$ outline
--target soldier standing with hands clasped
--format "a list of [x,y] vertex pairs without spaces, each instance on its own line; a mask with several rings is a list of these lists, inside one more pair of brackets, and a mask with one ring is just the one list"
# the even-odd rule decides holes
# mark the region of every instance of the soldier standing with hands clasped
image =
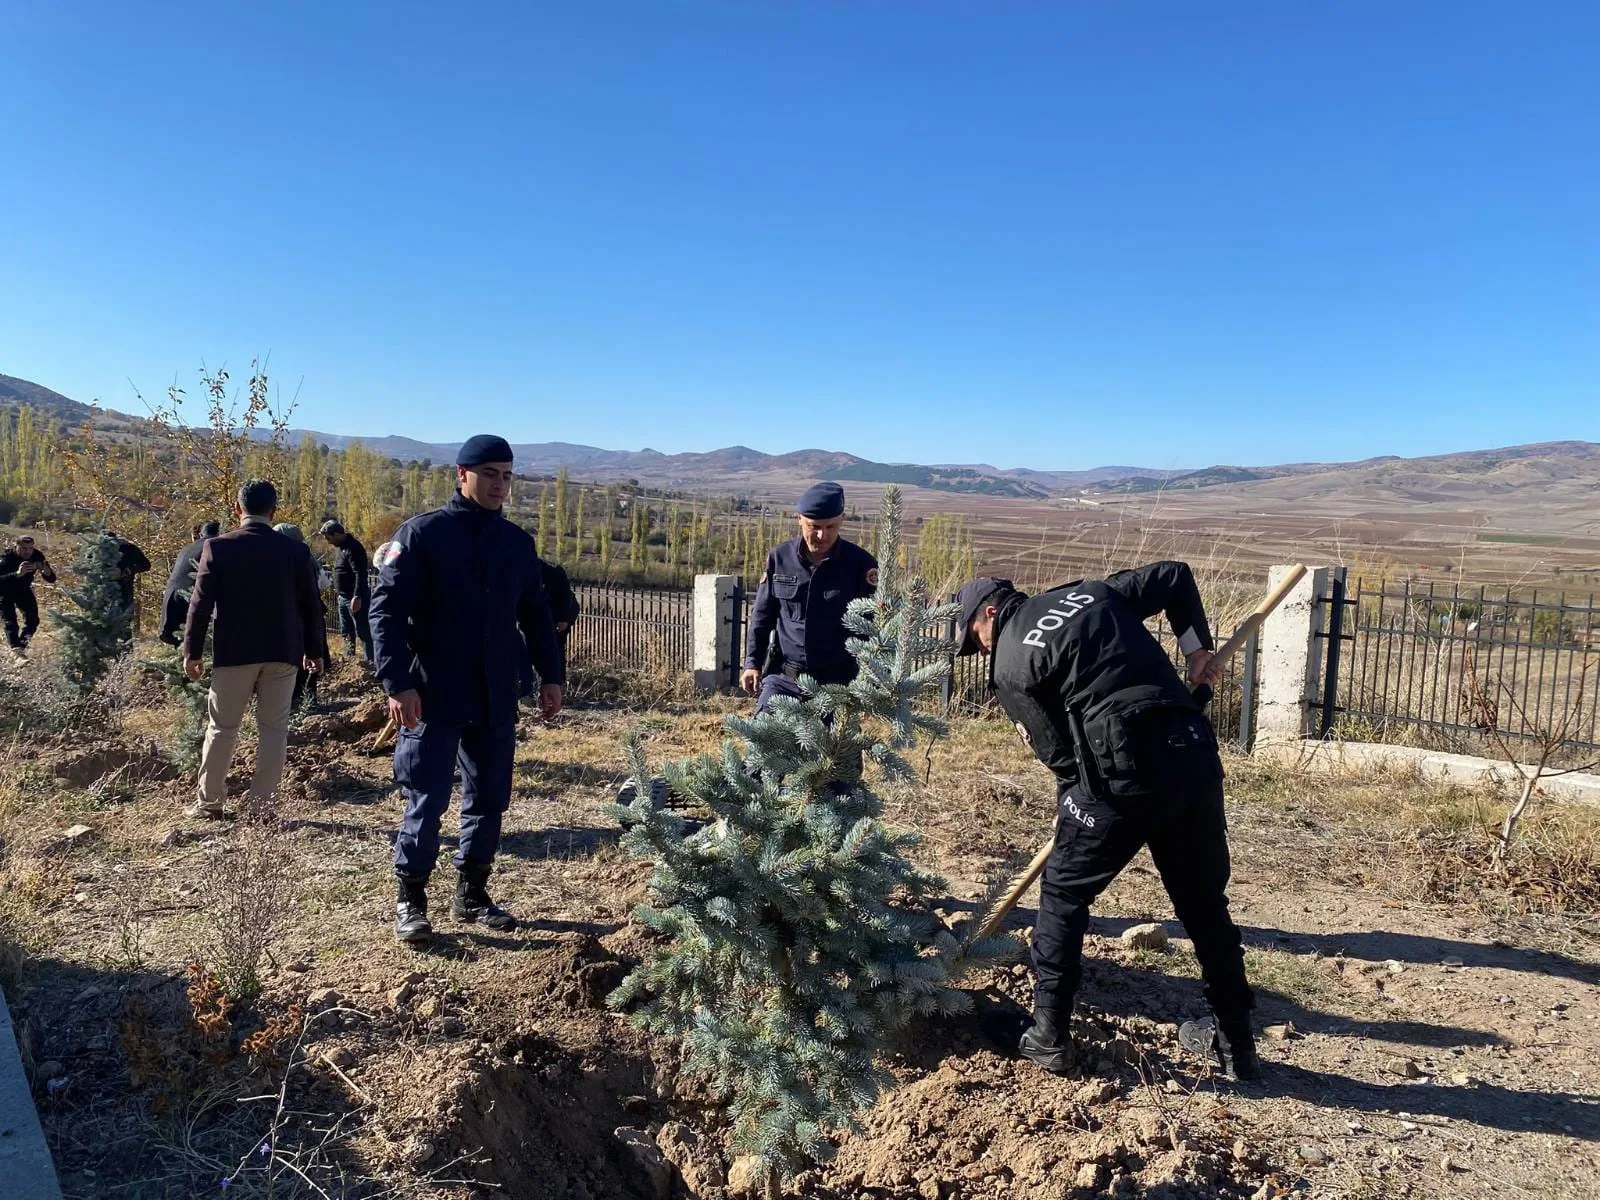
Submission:
[[438,857],[440,819],[450,799],[455,768],[461,772],[460,839],[454,863],[460,875],[451,911],[455,919],[501,931],[515,928],[515,917],[494,903],[486,890],[511,793],[519,689],[530,663],[540,676],[539,704],[545,717],[556,715],[563,703],[564,669],[532,538],[501,514],[514,479],[512,451],[504,438],[481,434],[466,441],[457,457],[458,492],[444,507],[408,520],[377,554],[378,582],[372,593],[371,616],[376,673],[400,730],[393,764],[406,809],[393,852],[397,886],[396,939],[419,944],[432,937],[425,889]]
[[[877,584],[877,561],[868,551],[840,537],[844,516],[844,492],[838,483],[823,482],[807,490],[796,504],[798,535],[769,553],[752,609],[741,683],[747,693],[759,695],[757,712],[766,712],[775,696],[803,696],[796,679],[807,673],[823,684],[847,683],[855,677],[858,664],[845,646],[849,635],[842,621],[850,601],[874,595]],[[769,672],[769,657],[777,661]]]
[[1146,844],[1198,957],[1212,1020],[1184,1023],[1179,1038],[1186,1049],[1211,1057],[1239,1081],[1261,1078],[1250,1019],[1253,997],[1246,979],[1240,935],[1229,913],[1226,889],[1230,873],[1220,760],[1213,730],[1144,621],[1164,612],[1187,660],[1190,683],[1215,682],[1212,639],[1195,579],[1184,562],[1160,562],[1098,580],[1074,582],[1030,598],[1003,579],[979,577],[960,590],[956,653],[988,655],[990,687],[1032,752],[1058,776],[1058,810],[1054,848],[1045,868],[1032,948],[1036,977],[1033,1026],[1021,1037],[1020,1053],[1052,1072],[1065,1075],[1073,1069],[1069,1028],[1091,903]]

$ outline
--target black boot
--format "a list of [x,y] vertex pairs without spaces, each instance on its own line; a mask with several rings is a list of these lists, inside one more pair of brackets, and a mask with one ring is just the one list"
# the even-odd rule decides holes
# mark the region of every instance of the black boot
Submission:
[[487,882],[491,869],[488,865],[467,864],[460,868],[457,891],[452,903],[452,917],[465,923],[480,923],[491,930],[499,932],[510,931],[516,927],[516,919],[508,912],[494,904],[487,891]]
[[1262,1072],[1248,1016],[1241,1018],[1220,1019],[1215,1017],[1183,1023],[1179,1030],[1179,1041],[1184,1048],[1219,1065],[1227,1075],[1238,1082],[1253,1083],[1261,1081]]
[[1018,1046],[1019,1053],[1050,1073],[1063,1076],[1073,1074],[1076,1067],[1072,1043],[1068,1029],[1070,1019],[1067,1015],[1036,1008],[1032,1025],[1022,1036]]
[[418,945],[427,943],[431,938],[433,930],[427,916],[426,876],[397,876],[397,891],[395,933],[397,940],[405,943]]

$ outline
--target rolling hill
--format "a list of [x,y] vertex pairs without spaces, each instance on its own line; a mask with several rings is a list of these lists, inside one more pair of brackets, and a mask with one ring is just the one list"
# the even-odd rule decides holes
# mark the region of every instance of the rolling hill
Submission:
[[[1475,450],[1407,459],[1389,455],[1342,463],[1306,462],[1263,466],[1218,465],[1188,472],[1115,465],[1082,470],[1003,469],[987,464],[888,464],[841,451],[809,448],[771,455],[740,444],[703,452],[666,454],[654,449],[616,450],[566,442],[512,444],[518,471],[529,476],[549,476],[564,466],[576,476],[591,481],[636,481],[653,486],[784,496],[819,478],[874,484],[896,483],[930,491],[971,495],[975,500],[1072,498],[1114,507],[1161,505],[1167,510],[1199,514],[1312,508],[1333,515],[1425,509],[1497,516],[1496,524],[1515,514],[1519,527],[1593,536],[1600,528],[1594,497],[1600,493],[1600,443],[1565,441]],[[0,406],[28,404],[65,423],[79,423],[92,413],[112,428],[128,429],[142,419],[93,408],[25,379],[0,374]],[[367,438],[294,428],[291,443],[307,437],[338,450],[360,441],[366,448],[402,461],[451,462],[457,445],[429,443],[395,434]]]

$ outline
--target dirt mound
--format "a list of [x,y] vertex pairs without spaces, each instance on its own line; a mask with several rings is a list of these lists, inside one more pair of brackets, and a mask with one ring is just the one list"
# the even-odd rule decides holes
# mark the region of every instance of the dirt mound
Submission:
[[110,743],[98,745],[91,749],[67,751],[53,766],[53,774],[69,786],[79,788],[91,786],[114,774],[118,774],[130,783],[175,779],[178,771],[154,743]]
[[618,986],[631,968],[631,964],[619,958],[594,937],[588,936],[537,952],[530,974],[543,980],[544,994],[574,1008],[604,1009],[606,997]]
[[951,1058],[929,1075],[909,1081],[886,1096],[866,1119],[861,1133],[847,1135],[818,1182],[838,1196],[853,1196],[868,1188],[874,1196],[943,1200],[1001,1196],[1043,1200],[1097,1196],[1203,1197],[1252,1195],[1263,1185],[1261,1164],[1230,1133],[1227,1109],[1116,1075],[1061,1079],[985,1049],[963,1059]]
[[295,732],[294,741],[298,744],[357,744],[364,749],[388,721],[387,700],[381,695],[369,695],[361,699],[331,699],[326,702],[331,710],[311,714],[303,718]]
[[393,786],[387,782],[375,782],[370,776],[362,775],[345,762],[337,759],[319,761],[303,755],[288,761],[280,787],[285,794],[310,806],[320,806],[338,803],[353,804],[370,804],[388,794]]

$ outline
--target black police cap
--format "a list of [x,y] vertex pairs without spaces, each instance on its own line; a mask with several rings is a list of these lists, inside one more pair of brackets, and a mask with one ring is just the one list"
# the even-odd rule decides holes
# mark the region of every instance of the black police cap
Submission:
[[972,622],[986,601],[997,592],[1014,590],[1014,586],[1009,579],[993,577],[977,577],[964,584],[957,594],[956,601],[961,607],[956,632],[956,656],[970,655],[979,649],[971,628]]

